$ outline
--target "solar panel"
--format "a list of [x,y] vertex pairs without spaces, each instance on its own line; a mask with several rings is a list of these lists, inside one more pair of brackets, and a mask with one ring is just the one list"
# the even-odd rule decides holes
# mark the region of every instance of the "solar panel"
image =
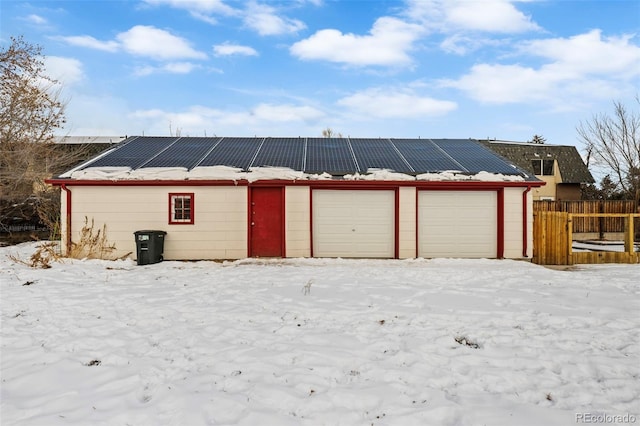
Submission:
[[221,138],[181,137],[174,142],[173,144],[146,163],[141,167],[184,167],[188,169],[193,168],[196,164]]
[[466,139],[432,139],[433,142],[448,154],[453,157],[467,169],[471,173],[477,173],[483,171],[494,173],[511,174],[511,175],[518,174],[518,170],[511,166],[512,165],[498,156],[492,151],[480,144],[472,140]]
[[295,170],[302,170],[304,158],[305,142],[305,138],[267,138],[262,145],[250,167],[261,167],[265,166],[278,167],[286,167]]
[[112,152],[100,158],[84,167],[128,167],[135,169],[173,143],[177,139],[174,137],[143,137],[141,138],[135,138],[117,148]]
[[391,142],[400,152],[415,171],[416,174],[442,171],[449,170],[459,170],[464,171],[460,164],[456,163],[452,158],[427,139],[392,139]]
[[231,138],[223,138],[217,145],[197,166],[214,166],[221,165],[239,168],[244,170],[248,170],[252,160],[264,138],[252,138],[235,137]]
[[413,173],[414,171],[403,159],[394,146],[388,139],[371,139],[361,138],[359,139],[350,139],[351,145],[361,172],[365,172],[369,169],[373,168],[384,169],[389,169],[397,172],[406,173]]
[[403,173],[414,174],[452,170],[473,173],[483,171],[513,175],[524,175],[523,171],[515,168],[508,162],[485,146],[471,139],[418,139],[274,138],[240,137],[229,138],[183,137],[132,137],[123,142],[116,148],[82,167],[128,167],[135,169],[142,167],[183,167],[190,169],[196,166],[211,166],[224,165],[244,169],[263,166],[284,167],[309,173],[320,173],[327,172],[333,175],[341,175],[359,172],[363,173],[372,168],[388,169]]
[[307,145],[306,166],[304,172],[309,173],[321,173],[326,172],[335,175],[355,173],[358,171],[351,152],[347,139],[337,138],[307,138]]

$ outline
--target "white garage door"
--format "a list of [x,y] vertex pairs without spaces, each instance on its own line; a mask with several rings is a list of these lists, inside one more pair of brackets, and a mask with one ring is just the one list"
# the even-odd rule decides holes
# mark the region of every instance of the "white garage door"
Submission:
[[386,258],[393,258],[395,253],[395,244],[394,229],[395,195],[394,191],[372,190],[313,190],[313,252],[315,257]]
[[493,191],[420,191],[418,198],[418,256],[423,257],[495,258],[497,253],[497,193]]

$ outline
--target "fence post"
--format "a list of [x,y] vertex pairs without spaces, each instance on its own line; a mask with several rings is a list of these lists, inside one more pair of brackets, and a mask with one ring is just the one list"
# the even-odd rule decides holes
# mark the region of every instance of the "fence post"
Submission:
[[543,264],[545,257],[545,246],[543,238],[543,232],[545,225],[545,218],[544,214],[541,210],[540,212],[534,213],[534,243],[533,241],[534,258],[536,263]]
[[567,220],[567,245],[566,264],[573,265],[572,245],[573,239],[573,215],[568,213]]
[[626,217],[625,224],[625,232],[624,237],[625,251],[629,256],[629,263],[634,255],[634,249],[635,251],[634,242],[634,215],[630,214]]
[[[598,219],[598,224],[599,238],[600,240],[604,240],[604,222],[605,218],[601,215]],[[599,213],[604,213],[604,200],[601,200],[599,204]]]

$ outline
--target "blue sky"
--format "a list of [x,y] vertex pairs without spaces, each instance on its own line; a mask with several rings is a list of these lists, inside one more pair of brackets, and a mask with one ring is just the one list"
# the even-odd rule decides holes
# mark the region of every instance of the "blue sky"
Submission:
[[633,106],[640,87],[640,2],[636,0],[566,1],[450,0],[354,1],[305,0],[240,2],[220,0],[42,1],[3,0],[0,4],[1,43],[6,46],[10,36],[23,35],[27,41],[43,46],[49,74],[62,82],[69,123],[62,134],[103,136],[120,135],[168,135],[177,132],[184,136],[319,136],[327,126],[348,137],[375,137],[492,138],[525,141],[538,133],[550,143],[579,146],[575,126],[597,114],[611,111],[614,99]]

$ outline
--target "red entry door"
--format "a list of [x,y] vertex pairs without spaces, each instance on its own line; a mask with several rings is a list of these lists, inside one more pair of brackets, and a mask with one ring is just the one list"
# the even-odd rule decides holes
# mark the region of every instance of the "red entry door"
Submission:
[[249,225],[250,227],[250,257],[282,257],[284,254],[284,241],[283,188],[258,187],[256,188],[251,188],[250,211]]

